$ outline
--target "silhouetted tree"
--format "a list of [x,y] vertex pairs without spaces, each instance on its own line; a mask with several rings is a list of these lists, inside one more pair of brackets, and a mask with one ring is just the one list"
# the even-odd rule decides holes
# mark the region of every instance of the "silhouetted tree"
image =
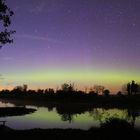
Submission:
[[69,84],[65,83],[61,85],[61,89],[64,91],[68,91],[69,89]]
[[138,85],[137,90],[139,94],[140,92],[140,83],[137,83],[137,87]]
[[97,97],[98,96],[98,92],[97,94],[91,87],[90,90],[88,94],[93,97]]
[[74,84],[69,84],[65,83],[61,85],[62,92],[63,91],[67,92],[74,91]]
[[91,91],[90,89],[89,94],[90,95],[94,95],[95,93],[95,91]]
[[16,86],[16,88],[15,86],[13,90],[15,90],[23,92],[23,90],[24,90],[22,86]]
[[48,90],[48,94],[51,96],[53,96],[55,92],[54,93],[54,89],[50,88]]
[[130,82],[124,85],[123,84],[122,90],[128,94],[129,95],[135,94],[139,91],[140,85],[138,85],[133,79],[131,83]]
[[90,87],[89,89],[89,93],[95,92],[94,87]]
[[101,85],[95,85],[94,88],[96,93],[98,94],[99,93],[103,93],[105,87]]
[[45,89],[44,92],[46,94],[48,94],[48,89]]
[[11,18],[13,15],[14,14],[12,10],[11,12],[11,9],[6,5],[5,0],[0,0],[0,21],[1,27],[0,31],[1,29],[0,34],[0,47],[3,47],[1,46],[7,43],[12,43],[13,41],[13,39],[11,39],[11,34],[12,34],[16,31],[10,30],[8,30],[9,25],[10,27],[11,22]]
[[23,90],[24,92],[23,86],[18,86],[14,87],[14,88],[11,92],[15,98],[16,96],[17,98],[22,96],[23,94]]
[[123,95],[121,91],[118,91],[117,94],[117,96],[122,96]]
[[24,84],[23,87],[23,91],[26,92],[27,92],[28,86],[29,85]]
[[109,96],[110,92],[107,88],[106,90],[103,91],[103,95],[105,96]]
[[127,85],[127,90],[129,96],[131,93],[131,84],[129,82]]
[[37,92],[39,94],[43,94],[44,92],[44,90],[42,89],[38,89]]
[[138,90],[138,86],[137,83],[135,83],[134,79],[131,84],[131,94],[136,94]]

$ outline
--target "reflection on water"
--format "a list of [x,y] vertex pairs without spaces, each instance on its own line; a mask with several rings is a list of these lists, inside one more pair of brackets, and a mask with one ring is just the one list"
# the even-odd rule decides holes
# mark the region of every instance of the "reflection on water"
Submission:
[[8,103],[0,102],[0,107],[14,107],[16,105],[6,102]]
[[[84,129],[88,129],[92,127],[99,127],[101,123],[105,121],[105,119],[113,117],[118,118],[124,119],[130,122],[136,127],[140,127],[140,120],[139,118],[140,114],[140,110],[136,109],[111,109],[95,108],[83,107],[77,106],[79,107],[70,106],[56,105],[58,106],[41,107],[33,106],[29,105],[31,106],[25,106],[29,108],[34,108],[38,110],[32,114],[28,114],[23,116],[16,116],[10,117],[0,118],[0,120],[6,120],[7,124],[6,125],[12,128],[17,129],[23,129],[42,128],[71,128]],[[0,106],[5,107],[13,106],[15,105],[0,102]]]

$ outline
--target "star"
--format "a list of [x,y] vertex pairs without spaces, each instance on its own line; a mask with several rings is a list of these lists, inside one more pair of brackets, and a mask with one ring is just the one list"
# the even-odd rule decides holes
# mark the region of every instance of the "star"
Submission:
[[137,25],[134,23],[132,23],[132,27],[135,27]]
[[49,49],[52,47],[48,46],[46,47]]
[[72,12],[69,8],[67,11],[68,14],[71,14]]

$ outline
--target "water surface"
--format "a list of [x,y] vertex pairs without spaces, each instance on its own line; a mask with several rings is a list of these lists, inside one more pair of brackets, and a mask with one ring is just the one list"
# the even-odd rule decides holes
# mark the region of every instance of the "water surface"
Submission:
[[[86,111],[87,110],[81,111],[81,110],[76,112],[74,109],[74,112],[72,108],[70,112],[69,112],[65,110],[59,106],[59,108],[57,107],[50,108],[46,106],[45,107],[33,106],[29,105],[31,106],[25,106],[29,108],[33,108],[37,109],[37,111],[33,113],[20,116],[4,117],[0,118],[0,120],[4,120],[7,121],[6,125],[11,128],[16,129],[23,129],[44,128],[64,128],[62,129],[71,128],[82,129],[86,130],[92,127],[99,127],[101,122],[103,122],[106,120],[105,119],[113,117],[118,118],[124,119],[132,123],[133,123],[136,128],[140,128],[140,110],[120,109],[114,108],[114,109],[94,108],[91,109]],[[3,107],[16,106],[10,103],[2,103],[0,100],[0,106]]]

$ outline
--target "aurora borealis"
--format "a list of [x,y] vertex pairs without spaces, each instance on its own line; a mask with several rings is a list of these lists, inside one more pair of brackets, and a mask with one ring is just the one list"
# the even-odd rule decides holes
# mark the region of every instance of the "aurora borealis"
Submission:
[[11,88],[17,85],[28,84],[30,88],[34,89],[51,87],[55,88],[60,87],[61,84],[66,82],[71,83],[75,83],[76,87],[83,90],[87,87],[93,86],[95,84],[103,85],[108,88],[113,92],[116,92],[121,89],[122,85],[127,82],[133,80],[140,82],[140,20],[140,0],[23,0],[6,0],[6,1],[10,8],[14,11],[15,15],[12,19],[12,29],[16,30],[16,34],[14,36],[14,43],[3,47],[0,51],[0,73],[2,76],[0,83],[0,88]]

